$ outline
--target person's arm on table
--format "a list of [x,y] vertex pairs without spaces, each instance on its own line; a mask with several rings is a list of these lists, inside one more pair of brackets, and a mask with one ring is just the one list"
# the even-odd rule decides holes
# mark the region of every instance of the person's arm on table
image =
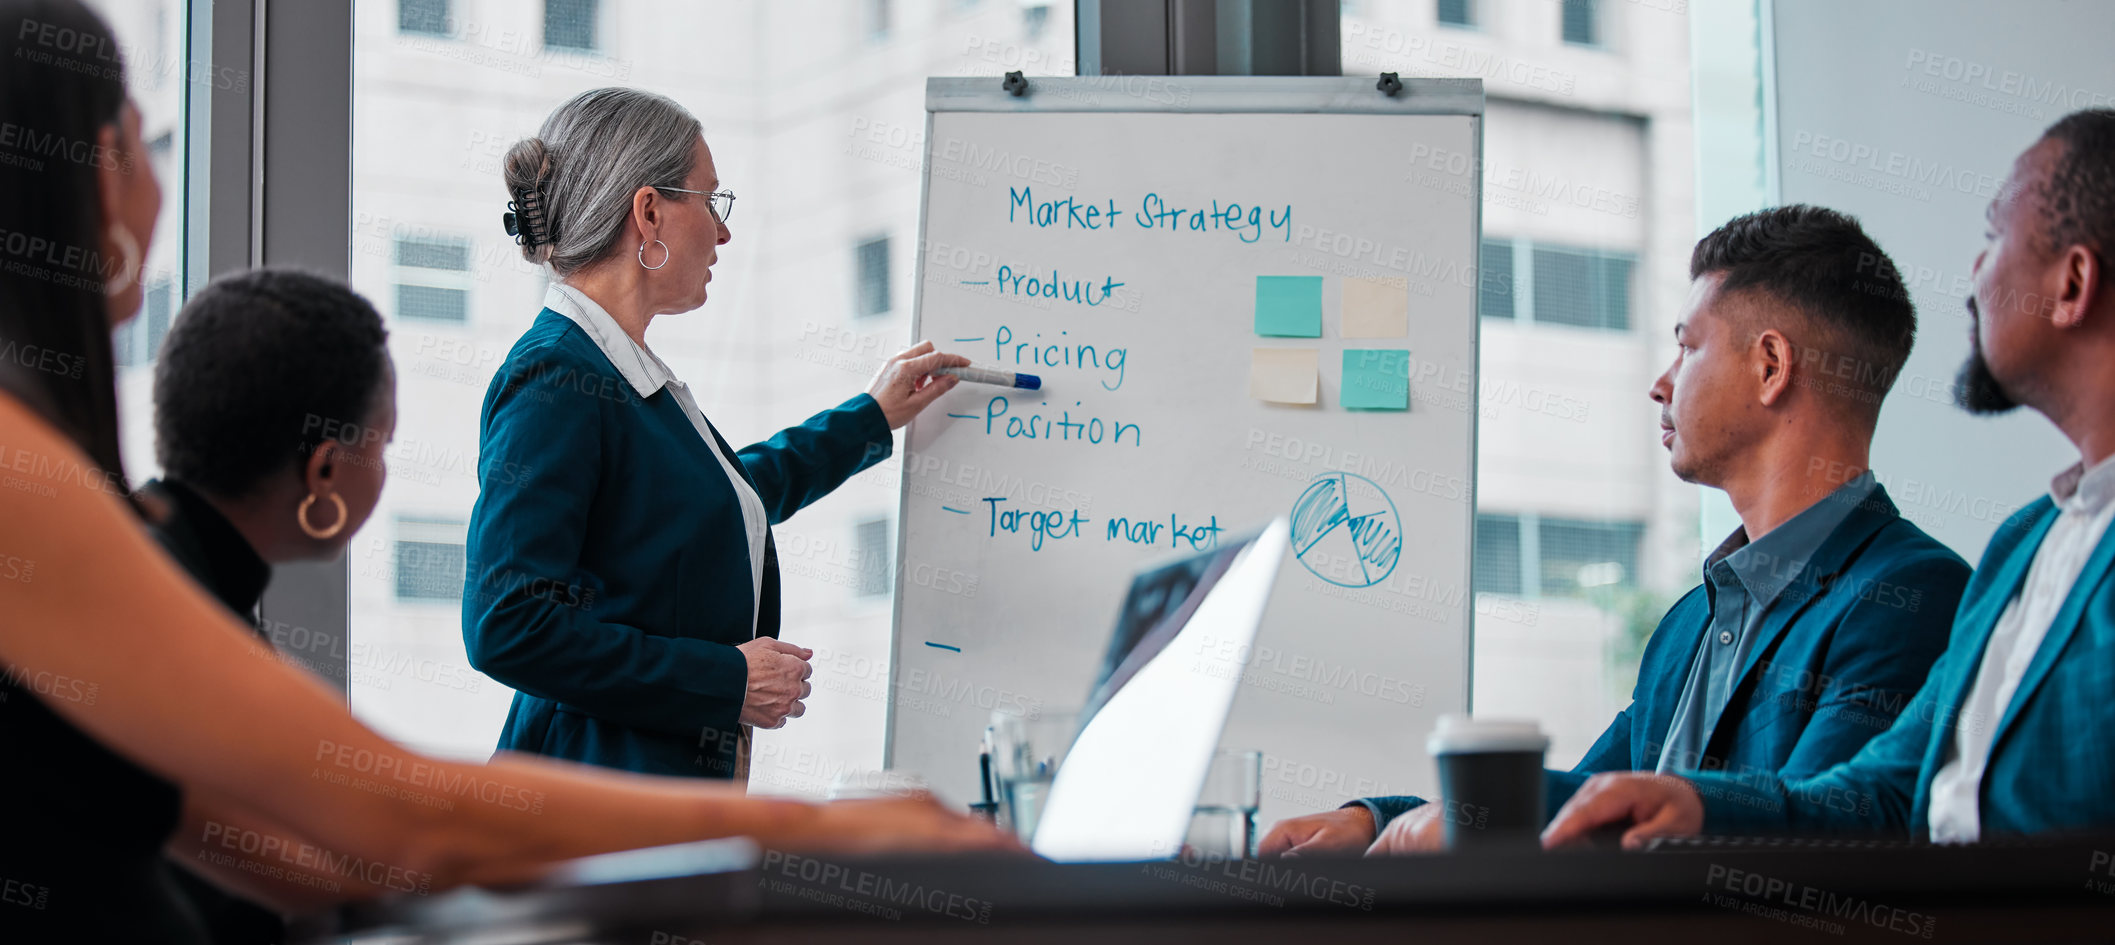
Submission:
[[[1621,711],[1574,768],[1567,772],[1545,770],[1547,816],[1551,817],[1593,773],[1608,770],[1620,770],[1629,764],[1628,747],[1631,736],[1631,711],[1635,702]],[[1407,798],[1418,802],[1414,808],[1390,819],[1366,851],[1368,856],[1394,855],[1437,851],[1444,848],[1444,824],[1439,807],[1418,798]],[[1370,799],[1375,802],[1399,802],[1405,798]]]
[[[311,675],[281,663],[262,642],[161,554],[120,500],[74,478],[49,496],[0,489],[0,520],[8,521],[12,552],[39,562],[33,582],[0,582],[0,657],[15,673],[52,673],[94,684],[94,701],[50,700],[51,709],[112,750],[200,796],[220,797],[323,848],[431,878],[430,888],[525,879],[555,860],[642,846],[738,835],[776,846],[853,852],[893,848],[971,849],[1011,847],[996,831],[926,800],[826,806],[749,797],[738,787],[620,774],[559,763],[502,758],[482,766],[428,758],[395,745],[349,717],[343,702]],[[70,442],[12,398],[0,397],[0,439],[25,452],[88,468],[90,462]],[[452,800],[447,809],[357,788],[355,778],[429,785]]]
[[1849,759],[1812,778],[1790,781],[1774,775],[1752,776],[1700,772],[1683,778],[1635,771],[1594,775],[1542,834],[1546,849],[1581,844],[1598,828],[1614,823],[1632,823],[1621,839],[1626,849],[1638,849],[1654,837],[1695,835],[1770,836],[1837,834],[1908,834],[1910,808],[1934,720],[1954,711],[1937,705],[1937,692],[1951,675],[1950,662],[1980,657],[1957,638],[1895,724]]
[[[1820,704],[1782,771],[1768,774],[1694,773],[1685,778],[1629,772],[1595,776],[1553,820],[1544,835],[1545,847],[1577,844],[1597,828],[1614,823],[1633,823],[1622,839],[1626,848],[1637,848],[1654,837],[1711,834],[1747,836],[1907,833],[1910,806],[1934,721],[1954,710],[1937,706],[1938,692],[1962,660],[1980,661],[1974,640],[1942,640],[1931,627],[1905,626],[1905,618],[1940,620],[1951,625],[1968,577],[1965,564],[1949,557],[1933,556],[1910,562],[1889,580],[1923,592],[1913,613],[1891,596],[1863,600],[1846,614],[1824,672],[1833,685],[1814,696]],[[1898,716],[1887,708],[1913,687],[1915,692]],[[1891,726],[1872,737],[1872,718],[1892,717]],[[1934,664],[1921,655],[1932,645],[1946,648]]]
[[1284,819],[1274,824],[1259,843],[1258,856],[1265,858],[1311,855],[1353,855],[1370,844],[1375,833],[1375,821],[1369,807],[1355,801],[1339,809]]

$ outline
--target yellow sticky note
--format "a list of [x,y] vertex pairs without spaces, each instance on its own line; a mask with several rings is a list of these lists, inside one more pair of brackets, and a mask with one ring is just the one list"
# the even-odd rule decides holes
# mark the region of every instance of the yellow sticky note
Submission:
[[1367,279],[1346,277],[1342,283],[1342,338],[1398,338],[1407,336],[1408,299],[1407,280],[1399,278]]
[[1310,348],[1253,348],[1249,396],[1262,401],[1293,404],[1315,404],[1317,400],[1319,350]]

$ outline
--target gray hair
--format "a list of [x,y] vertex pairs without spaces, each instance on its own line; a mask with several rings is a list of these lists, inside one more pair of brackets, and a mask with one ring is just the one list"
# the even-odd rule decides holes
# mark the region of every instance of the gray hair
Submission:
[[561,279],[603,259],[614,249],[631,211],[633,195],[641,185],[679,186],[695,167],[695,145],[702,131],[698,120],[674,100],[651,92],[625,88],[603,88],[585,92],[560,106],[545,120],[538,135],[515,142],[505,156],[503,174],[508,192],[518,205],[528,201],[541,203],[542,218],[530,227],[531,214],[523,213],[521,250],[528,262],[548,264]]

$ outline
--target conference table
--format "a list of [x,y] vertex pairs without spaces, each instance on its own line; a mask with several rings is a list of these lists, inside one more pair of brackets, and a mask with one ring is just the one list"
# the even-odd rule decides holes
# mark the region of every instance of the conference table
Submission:
[[1192,856],[1166,862],[1061,864],[1026,857],[814,856],[763,850],[744,840],[713,841],[590,858],[567,864],[533,885],[509,889],[472,889],[359,904],[296,926],[294,941],[365,943],[595,943],[1010,942],[1079,945],[1181,941],[1298,943],[1331,942],[1466,942],[1604,940],[1739,942],[1827,941],[2064,942],[2115,939],[2115,834],[1942,847],[1847,841],[1691,841],[1641,853],[1613,850],[1464,852],[1378,860],[1328,858],[1264,861]]

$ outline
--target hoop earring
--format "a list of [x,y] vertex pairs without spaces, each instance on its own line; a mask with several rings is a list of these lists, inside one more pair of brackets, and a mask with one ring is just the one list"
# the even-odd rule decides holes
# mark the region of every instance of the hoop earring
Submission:
[[669,260],[671,253],[666,244],[656,238],[652,243],[660,245],[664,251],[664,257],[661,264],[652,266],[645,265],[643,258],[643,253],[647,243],[641,242],[637,254],[639,265],[648,270],[657,270],[664,267]]
[[124,261],[120,275],[115,275],[105,281],[104,291],[107,298],[114,298],[124,292],[129,285],[136,282],[141,262],[141,250],[135,237],[120,224],[112,223],[106,234],[115,243]]
[[308,513],[318,497],[313,493],[306,496],[297,511],[297,523],[305,534],[314,539],[327,540],[336,536],[342,531],[348,520],[347,508],[342,498],[334,492],[329,497],[335,506],[337,513],[337,521],[328,529],[318,529],[312,526],[308,519]]

